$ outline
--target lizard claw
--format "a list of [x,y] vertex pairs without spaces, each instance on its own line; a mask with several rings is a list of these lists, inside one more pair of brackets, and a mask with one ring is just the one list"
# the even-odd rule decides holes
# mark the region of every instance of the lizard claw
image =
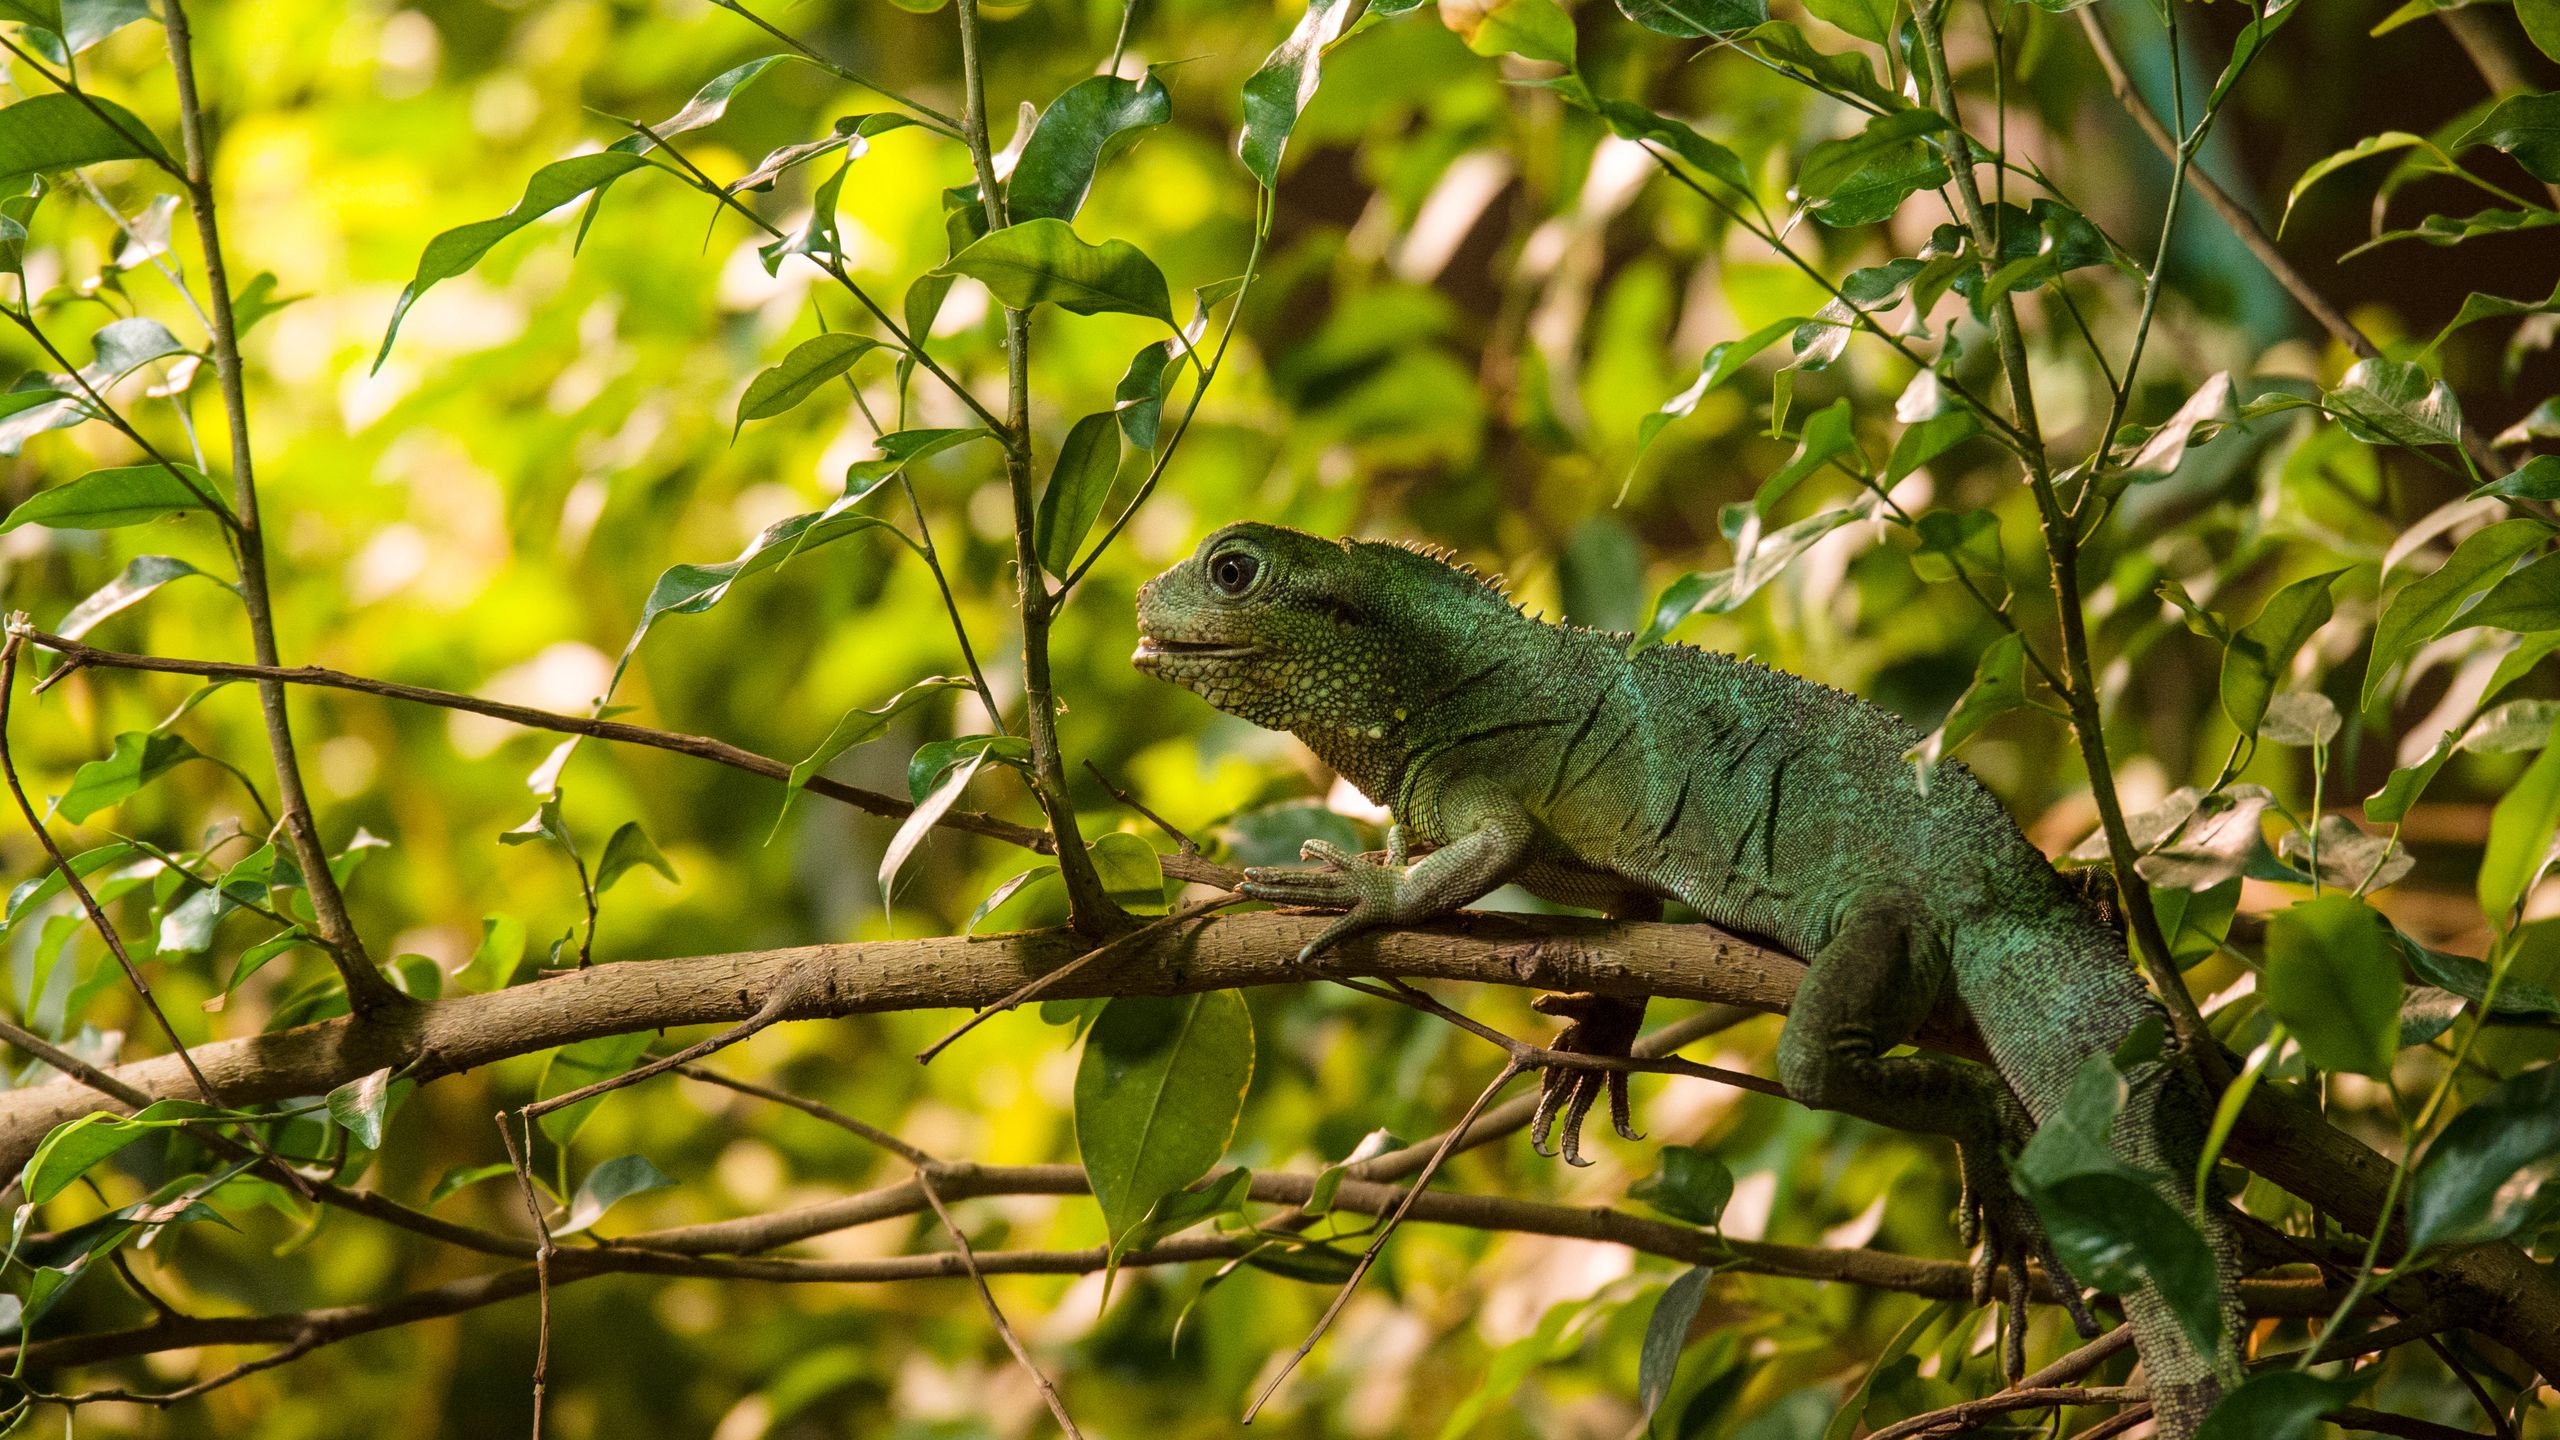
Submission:
[[1397,872],[1355,856],[1328,842],[1312,839],[1302,845],[1301,857],[1318,863],[1319,868],[1248,867],[1238,889],[1245,897],[1270,904],[1345,912],[1299,952],[1298,962],[1305,965],[1348,935],[1391,922]]
[[1993,1303],[1995,1274],[2006,1274],[2000,1298],[2006,1313],[2003,1359],[2005,1376],[2014,1384],[2025,1372],[2024,1340],[2031,1292],[2028,1263],[2031,1259],[2041,1264],[2079,1334],[2094,1339],[2101,1330],[2030,1204],[2014,1189],[2000,1145],[1986,1139],[1959,1145],[1962,1192],[1958,1220],[1959,1237],[1972,1250],[1971,1301],[1978,1306]]
[[[1553,1156],[1548,1144],[1561,1110],[1562,1128],[1561,1153],[1567,1164],[1581,1166],[1591,1163],[1580,1155],[1581,1130],[1586,1117],[1604,1091],[1610,1097],[1613,1128],[1628,1141],[1644,1138],[1633,1128],[1626,1072],[1551,1066],[1543,1072],[1539,1102],[1532,1122],[1531,1145],[1537,1155]],[[1543,1014],[1564,1016],[1570,1021],[1551,1047],[1567,1053],[1624,1057],[1629,1054],[1643,1019],[1644,1001],[1585,993],[1539,995],[1532,1005]]]

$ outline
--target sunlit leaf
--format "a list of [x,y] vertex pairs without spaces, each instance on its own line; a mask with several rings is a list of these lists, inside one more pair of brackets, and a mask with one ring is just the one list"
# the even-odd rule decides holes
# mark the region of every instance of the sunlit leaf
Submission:
[[30,175],[63,171],[111,160],[142,159],[173,167],[175,163],[148,125],[119,103],[96,94],[47,93],[30,96],[0,108],[0,191],[21,188]]
[[1767,0],[1617,0],[1618,9],[1630,20],[1657,33],[1683,38],[1729,34],[1765,22],[1768,18]]
[[1945,161],[1928,139],[1947,126],[1934,111],[1914,108],[1876,117],[1857,136],[1823,142],[1808,153],[1800,167],[1792,194],[1800,206],[1827,224],[1842,227],[1874,223],[1891,216],[1912,193],[1946,183],[1950,177]]
[[1242,86],[1243,123],[1237,153],[1248,171],[1267,189],[1277,188],[1278,169],[1296,122],[1319,87],[1322,53],[1342,32],[1358,7],[1352,0],[1310,0],[1294,29]]
[[2370,442],[2422,447],[2461,443],[2461,409],[2450,387],[2416,365],[2377,357],[2359,361],[2335,388],[2323,397],[2323,405],[2355,435]]
[[2502,928],[2548,862],[2556,830],[2560,832],[2560,729],[2523,775],[2496,804],[2476,882],[2481,909]]
[[43,1138],[20,1172],[19,1181],[27,1204],[42,1204],[54,1198],[92,1168],[143,1137],[219,1112],[193,1101],[162,1100],[130,1116],[98,1111],[58,1125]]
[[415,276],[396,302],[373,366],[378,369],[387,356],[402,320],[411,306],[433,285],[468,271],[497,243],[560,207],[650,162],[640,155],[611,150],[557,161],[534,172],[517,204],[506,214],[442,232],[427,244]]
[[30,524],[56,529],[99,530],[124,527],[204,508],[199,495],[211,493],[210,481],[199,471],[184,465],[172,467],[155,463],[89,471],[72,482],[33,494],[0,520],[0,534]]
[[[2483,143],[2506,153],[2537,179],[2549,183],[2560,183],[2560,92],[2537,94],[2516,94],[2505,97],[2488,115],[2452,145],[2456,153]],[[5,120],[6,112],[0,110],[0,120]]]
[[55,626],[55,632],[65,638],[78,639],[110,617],[135,604],[169,582],[189,576],[206,574],[186,561],[163,555],[143,555],[130,560],[116,578],[79,601]]
[[79,766],[69,789],[55,802],[55,813],[74,823],[83,822],[98,811],[120,803],[186,760],[201,758],[201,752],[181,736],[139,731],[117,735],[111,755]]
[[1071,221],[1080,208],[1108,147],[1127,134],[1166,123],[1172,116],[1170,95],[1151,69],[1139,82],[1111,76],[1089,76],[1070,87],[1043,112],[1004,187],[1008,212],[1014,223],[1043,218]]
[[679,881],[675,869],[637,822],[625,822],[611,834],[596,865],[592,884],[593,892],[600,896],[632,869],[643,866],[656,871],[671,884]]
[[1166,281],[1155,263],[1135,246],[1115,238],[1096,245],[1085,243],[1064,221],[1044,217],[991,232],[954,257],[935,272],[979,278],[1006,306],[1019,310],[1050,302],[1076,314],[1131,313],[1174,324]]
[[784,802],[773,829],[776,835],[808,782],[846,751],[881,736],[895,719],[922,702],[947,689],[968,687],[969,681],[957,677],[933,676],[911,685],[886,702],[873,708],[848,710],[814,751],[793,766],[786,783]]
[[778,364],[759,373],[740,397],[733,426],[733,436],[749,420],[770,418],[790,410],[827,382],[847,372],[865,353],[886,347],[867,337],[834,331],[797,344]]
[[384,1128],[396,1100],[395,1088],[390,1067],[383,1067],[331,1090],[326,1097],[327,1111],[331,1118],[347,1131],[353,1142],[369,1150],[379,1150]]

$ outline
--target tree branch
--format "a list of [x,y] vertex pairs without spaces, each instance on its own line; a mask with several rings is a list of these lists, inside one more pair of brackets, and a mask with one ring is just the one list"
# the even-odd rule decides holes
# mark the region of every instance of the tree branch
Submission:
[[[388,1064],[421,1081],[601,1035],[744,1020],[799,971],[804,998],[786,1010],[788,1020],[985,1004],[1091,948],[1071,932],[1047,931],[988,937],[846,944],[610,964],[504,990],[196,1047],[193,1057],[232,1104],[322,1093]],[[1786,1010],[1803,970],[1796,958],[1709,927],[1466,913],[1438,926],[1361,936],[1305,965],[1293,958],[1330,917],[1271,913],[1199,921],[1153,938],[1060,984],[1058,998],[1183,993],[1330,978],[1389,976],[1708,1001],[1774,1014]],[[2353,1228],[2372,1225],[2393,1165],[2298,1102],[2264,1088],[2251,1096],[2226,1153]],[[2548,1373],[2560,1373],[2560,1278],[2503,1242],[2445,1256],[2428,1283],[2461,1306],[2466,1321]],[[0,1173],[17,1168],[51,1127],[97,1108],[88,1088],[69,1080],[0,1093]],[[117,1066],[115,1080],[154,1097],[189,1093],[188,1076],[173,1056]],[[1945,1011],[1922,1032],[1923,1045],[1979,1058],[1982,1046],[1962,1016]]]
[[[254,470],[237,329],[220,236],[203,113],[193,73],[191,29],[182,0],[165,0],[163,14],[168,53],[174,73],[184,157],[184,179],[202,251],[212,310],[211,341],[216,372],[223,397],[232,461],[240,584],[257,660],[268,667],[279,663]],[[281,683],[267,678],[257,688],[274,764],[284,833],[301,870],[325,948],[342,977],[352,1009],[361,1015],[402,1007],[409,1002],[371,962],[349,914],[320,837],[302,779]]]
[[[28,642],[63,655],[68,662],[57,675],[85,666],[330,688],[486,716],[529,728],[665,750],[787,783],[791,765],[718,739],[616,721],[546,711],[454,692],[381,680],[316,666],[293,667],[160,657],[99,649],[77,641],[30,628],[20,631]],[[1054,853],[1054,843],[1045,832],[980,812],[955,809],[944,814],[939,825],[1044,853]],[[903,798],[817,776],[805,782],[806,791],[885,817],[902,818],[915,808]],[[1163,855],[1164,872],[1177,879],[1228,888],[1241,879],[1240,872],[1195,855]]]

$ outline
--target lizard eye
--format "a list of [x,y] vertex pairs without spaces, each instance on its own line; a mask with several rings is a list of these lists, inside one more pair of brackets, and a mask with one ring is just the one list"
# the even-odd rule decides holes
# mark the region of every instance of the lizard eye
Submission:
[[1209,563],[1208,576],[1213,587],[1230,598],[1241,597],[1252,587],[1260,572],[1260,563],[1252,554],[1232,551],[1213,558]]

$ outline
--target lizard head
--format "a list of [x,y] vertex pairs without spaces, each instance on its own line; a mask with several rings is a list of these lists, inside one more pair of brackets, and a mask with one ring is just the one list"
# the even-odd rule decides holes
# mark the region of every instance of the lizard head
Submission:
[[1329,742],[1381,741],[1400,728],[1411,696],[1429,693],[1465,633],[1488,606],[1509,617],[1510,604],[1473,575],[1423,553],[1388,543],[1329,539],[1278,526],[1248,522],[1228,526],[1207,537],[1193,554],[1143,586],[1138,596],[1139,645],[1132,662],[1143,672],[1193,691],[1220,709],[1268,728],[1291,730],[1326,751]]

